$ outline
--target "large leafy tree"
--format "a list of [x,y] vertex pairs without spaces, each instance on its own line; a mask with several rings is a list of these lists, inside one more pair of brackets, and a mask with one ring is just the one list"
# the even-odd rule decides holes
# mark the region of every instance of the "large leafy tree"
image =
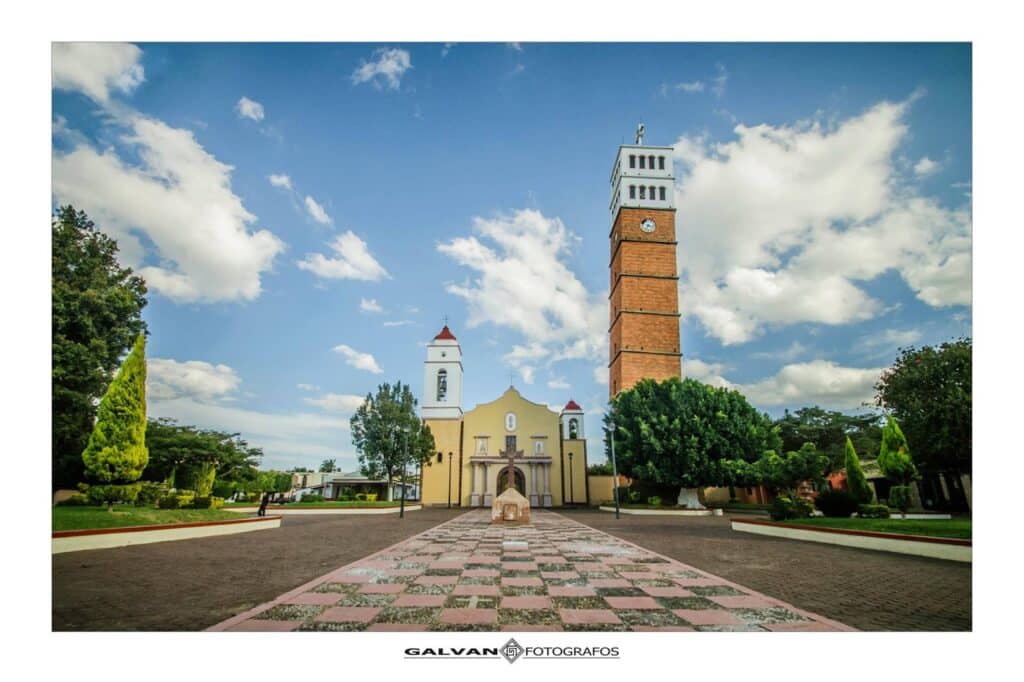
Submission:
[[874,413],[850,415],[835,411],[829,411],[815,406],[802,408],[791,414],[788,410],[775,423],[782,441],[782,450],[786,452],[798,450],[804,443],[811,442],[828,458],[828,470],[833,471],[845,467],[846,443],[849,439],[860,452],[878,452],[881,434],[880,416]]
[[96,229],[85,213],[66,206],[60,208],[51,221],[52,235],[52,468],[54,487],[69,487],[80,481],[83,474],[82,456],[93,428],[99,398],[103,396],[125,353],[131,348],[136,337],[147,330],[140,313],[146,304],[146,286],[143,280],[118,264],[116,242]]
[[102,483],[130,483],[139,479],[148,462],[148,451],[145,444],[146,422],[146,373],[144,336],[139,334],[133,347],[99,404],[96,422],[82,456],[86,472],[89,477]]
[[422,423],[416,414],[417,402],[408,385],[398,382],[393,385],[386,383],[380,385],[376,394],[368,394],[365,401],[356,411],[350,420],[353,443],[357,449],[361,472],[369,478],[391,481],[403,471],[403,466],[408,470],[427,461],[435,449],[434,439],[428,426]]
[[737,460],[752,462],[766,451],[780,449],[780,439],[768,416],[757,412],[738,391],[709,386],[693,379],[671,378],[660,382],[647,378],[612,399],[605,423],[614,422],[615,447],[619,472],[631,478],[659,485],[686,488],[721,485],[731,482],[732,470],[730,463]]
[[150,458],[143,477],[148,480],[173,480],[177,487],[185,489],[208,488],[207,481],[212,485],[212,479],[233,483],[248,483],[254,481],[258,464],[263,455],[261,448],[251,446],[237,433],[230,433],[214,430],[199,429],[193,426],[180,425],[171,419],[162,418],[149,420],[146,431],[146,440]]
[[336,459],[330,458],[332,459],[326,459],[321,462],[319,469],[319,473],[331,473],[337,471]]
[[876,404],[886,409],[899,423],[913,447],[914,460],[926,473],[971,473],[972,437],[972,342],[969,337],[935,346],[902,349],[894,365],[884,372],[876,386]]
[[737,468],[742,472],[737,481],[743,483],[763,484],[786,493],[791,497],[796,495],[799,485],[805,481],[821,483],[828,465],[828,457],[818,450],[814,443],[807,442],[798,449],[780,455],[770,450],[766,452],[754,463]]

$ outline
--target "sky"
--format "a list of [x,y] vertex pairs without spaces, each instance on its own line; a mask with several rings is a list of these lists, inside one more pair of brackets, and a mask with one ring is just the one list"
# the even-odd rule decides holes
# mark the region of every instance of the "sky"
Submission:
[[462,347],[465,376],[463,410],[494,399],[512,382],[526,398],[558,409],[572,397],[585,408],[591,462],[603,460],[599,421],[607,400],[609,179],[618,145],[632,142],[637,123],[645,123],[647,143],[674,147],[683,375],[741,390],[756,408],[775,416],[811,404],[855,413],[872,401],[875,381],[903,348],[972,335],[971,50],[968,44],[550,44],[534,43],[162,44],[53,44],[52,205],[74,204],[119,242],[121,260],[148,281],[148,414],[238,433],[264,450],[263,468],[315,467],[333,457],[346,472],[358,468],[347,421],[364,396],[382,382],[406,381],[421,396],[425,347],[446,320]]

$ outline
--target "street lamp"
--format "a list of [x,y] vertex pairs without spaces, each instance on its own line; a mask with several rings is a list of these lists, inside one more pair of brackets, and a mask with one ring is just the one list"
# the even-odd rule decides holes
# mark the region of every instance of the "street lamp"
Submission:
[[401,483],[402,489],[400,507],[400,518],[404,518],[404,511],[406,495],[406,487],[405,483],[406,473],[406,465],[408,457],[408,439],[409,429],[407,425],[403,430],[404,444],[402,466]]
[[572,465],[573,459],[573,454],[571,451],[568,456],[569,457],[570,481],[570,504],[574,503],[573,478],[573,469]]
[[613,469],[613,486],[615,505],[615,511],[616,519],[620,518],[619,483],[617,471],[617,466],[615,454],[614,441],[615,427],[614,422],[610,417],[609,421],[610,429],[608,430],[611,450],[611,457]]
[[449,468],[448,475],[448,509],[451,509],[452,504],[451,500],[452,488],[452,468],[453,452],[450,451],[448,454]]

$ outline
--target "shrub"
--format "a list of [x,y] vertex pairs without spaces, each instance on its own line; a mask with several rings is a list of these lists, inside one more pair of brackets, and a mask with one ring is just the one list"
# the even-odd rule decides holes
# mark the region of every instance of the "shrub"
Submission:
[[887,518],[890,516],[888,505],[872,504],[863,504],[858,506],[858,516],[862,518],[876,519]]
[[613,474],[611,462],[604,463],[590,465],[587,469],[587,474],[590,475],[600,476],[607,475],[609,476]]
[[357,493],[355,496],[355,500],[358,501],[366,501],[367,497],[365,493]]
[[356,495],[354,491],[351,487],[344,487],[341,491],[339,496],[341,500],[346,501],[351,501],[355,499]]
[[834,517],[847,518],[857,511],[858,507],[858,503],[850,492],[843,490],[833,489],[829,489],[819,493],[815,501],[815,506],[827,517]]
[[772,501],[769,511],[772,519],[778,521],[797,518],[807,518],[811,516],[813,511],[813,506],[809,501],[803,498],[799,497],[792,498],[784,496],[779,496]]
[[639,491],[629,490],[627,492],[627,501],[630,503],[639,503],[641,497]]
[[904,515],[911,506],[911,490],[910,486],[891,486],[889,493],[888,502],[889,506],[899,509]]
[[198,509],[221,509],[224,505],[224,499],[216,496],[203,496],[194,498],[192,503],[192,507]]
[[149,506],[156,505],[160,499],[167,494],[167,488],[163,483],[146,481],[139,483],[140,489],[135,501],[136,506]]
[[90,486],[85,494],[91,504],[99,505],[106,504],[109,508],[115,503],[123,502],[126,503],[133,503],[139,494],[140,488],[139,484],[127,484],[125,485],[96,485]]
[[90,506],[92,503],[87,495],[81,492],[72,494],[69,498],[58,503],[57,506]]
[[325,498],[319,494],[306,494],[301,497],[301,502],[323,502]]
[[366,496],[366,501],[371,502],[376,502],[378,498],[378,494],[376,493],[367,493]]
[[179,505],[178,496],[174,495],[167,495],[158,500],[157,506],[161,509],[178,509]]
[[658,496],[652,496],[647,498],[647,503],[648,505],[657,507],[662,505],[662,498]]
[[870,504],[874,498],[873,491],[864,474],[858,457],[851,440],[847,436],[845,450],[845,465],[847,485],[850,493],[855,502],[859,504]]

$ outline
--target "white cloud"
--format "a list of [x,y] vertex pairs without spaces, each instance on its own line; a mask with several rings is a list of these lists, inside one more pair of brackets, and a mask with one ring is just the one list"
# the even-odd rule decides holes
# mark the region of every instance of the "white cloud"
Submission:
[[472,328],[486,323],[509,327],[521,333],[527,342],[517,346],[504,359],[514,366],[547,356],[550,362],[565,359],[605,359],[607,352],[607,294],[591,294],[565,264],[580,241],[557,218],[549,219],[536,210],[521,210],[492,219],[474,218],[474,229],[478,236],[459,237],[437,246],[440,252],[474,272],[475,279],[446,284],[446,291],[467,301],[469,313],[468,324]]
[[527,365],[523,365],[518,368],[518,370],[525,384],[533,384],[535,376],[535,367]]
[[318,223],[324,225],[329,225],[333,222],[331,218],[327,213],[323,206],[318,203],[313,197],[307,195],[304,199],[304,204],[310,216]]
[[369,82],[379,88],[383,85],[392,90],[399,89],[401,79],[405,72],[412,67],[410,53],[404,49],[394,48],[381,48],[374,51],[374,59],[368,62],[364,61],[353,73],[351,77],[354,84]]
[[293,189],[291,178],[285,174],[272,174],[268,176],[269,183],[275,187],[291,190]]
[[350,415],[356,411],[365,401],[365,396],[346,394],[327,393],[315,398],[305,398],[304,402],[317,406],[327,412],[338,413]]
[[771,351],[764,351],[751,353],[750,357],[756,359],[766,359],[777,360],[785,362],[790,362],[809,351],[810,349],[798,341],[795,341],[787,347],[779,350]]
[[712,91],[719,99],[723,96],[725,92],[729,76],[729,73],[723,64],[719,63],[716,66],[716,75],[711,79],[712,85]]
[[382,327],[396,327],[405,326],[413,324],[413,320],[409,320],[401,320],[387,321],[383,322]]
[[214,365],[203,361],[191,361],[179,362],[173,359],[149,358],[147,362],[147,397],[154,401],[169,400],[182,397],[189,397],[204,401],[219,400],[229,398],[239,387],[241,379],[231,367],[221,364]]
[[452,48],[458,44],[454,43],[448,42],[450,43],[445,43],[441,51],[441,57],[444,58],[448,55]]
[[918,162],[914,164],[913,169],[914,173],[919,177],[921,177],[933,174],[941,168],[941,163],[933,160],[926,156],[921,158]]
[[608,385],[609,381],[609,368],[606,366],[598,366],[593,369],[593,373],[595,382],[602,385]]
[[872,399],[874,395],[874,386],[884,368],[873,368],[863,369],[840,366],[830,361],[817,360],[805,363],[790,364],[783,367],[774,375],[756,383],[734,386],[756,406],[813,405],[836,409],[848,409],[858,407]]
[[921,331],[914,329],[901,330],[895,329],[888,329],[878,333],[867,336],[861,341],[862,345],[870,347],[881,346],[908,346],[913,344],[920,340],[921,336]]
[[716,145],[701,137],[683,137],[675,144],[675,154],[684,169],[676,190],[680,241],[680,302],[683,313],[697,318],[709,333],[727,345],[746,342],[760,334],[765,326],[812,322],[837,325],[873,318],[886,308],[857,284],[896,269],[921,300],[935,307],[970,303],[970,219],[966,209],[949,210],[901,183],[894,154],[908,132],[904,119],[909,102],[883,102],[837,126],[827,127],[818,122],[803,122],[794,126],[736,125],[736,140]]
[[547,384],[548,388],[559,390],[567,390],[571,388],[570,384],[566,381],[564,377],[558,377],[548,381]]
[[713,386],[731,388],[732,384],[722,374],[724,370],[724,365],[719,363],[707,363],[695,358],[683,358],[681,365],[681,375],[685,378],[691,378]]
[[521,43],[517,42],[508,42],[506,44],[508,48],[518,52],[522,52],[523,50]]
[[382,308],[375,299],[369,299],[361,298],[360,303],[360,310],[364,312],[376,313],[380,313],[384,312]]
[[52,43],[52,86],[57,89],[82,92],[100,104],[108,103],[112,91],[119,91],[128,95],[145,80],[144,68],[140,63],[143,52],[134,45],[122,43]]
[[318,390],[317,386],[306,383],[300,383],[296,385],[300,390],[307,391],[311,391]]
[[256,121],[260,121],[264,119],[265,114],[263,105],[243,95],[235,105],[235,110],[239,117],[246,118]]
[[378,281],[390,276],[370,253],[365,242],[351,231],[337,236],[329,245],[335,252],[337,258],[328,258],[319,253],[307,254],[305,259],[297,263],[300,268],[312,272],[322,278],[335,279],[352,279],[368,281]]
[[[55,152],[52,165],[53,192],[57,202],[85,210],[103,231],[117,239],[123,261],[143,276],[150,288],[178,302],[204,302],[254,300],[261,292],[261,274],[271,269],[275,257],[285,245],[268,230],[249,231],[256,219],[232,190],[230,178],[232,167],[217,160],[198,143],[191,131],[171,127],[159,120],[128,112],[117,120],[129,130],[119,140],[127,150],[123,159],[113,147],[100,151],[82,142],[66,152]],[[152,245],[152,256],[158,265],[145,265],[147,253],[139,234]],[[138,158],[137,164],[124,160]]]
[[359,352],[346,345],[342,344],[335,347],[333,350],[342,355],[345,359],[346,364],[361,370],[367,371],[376,374],[381,374],[383,371],[378,364],[372,354]]
[[663,83],[661,87],[661,92],[664,97],[674,91],[689,94],[703,92],[705,88],[705,82],[698,80],[697,81],[676,83],[674,84]]

